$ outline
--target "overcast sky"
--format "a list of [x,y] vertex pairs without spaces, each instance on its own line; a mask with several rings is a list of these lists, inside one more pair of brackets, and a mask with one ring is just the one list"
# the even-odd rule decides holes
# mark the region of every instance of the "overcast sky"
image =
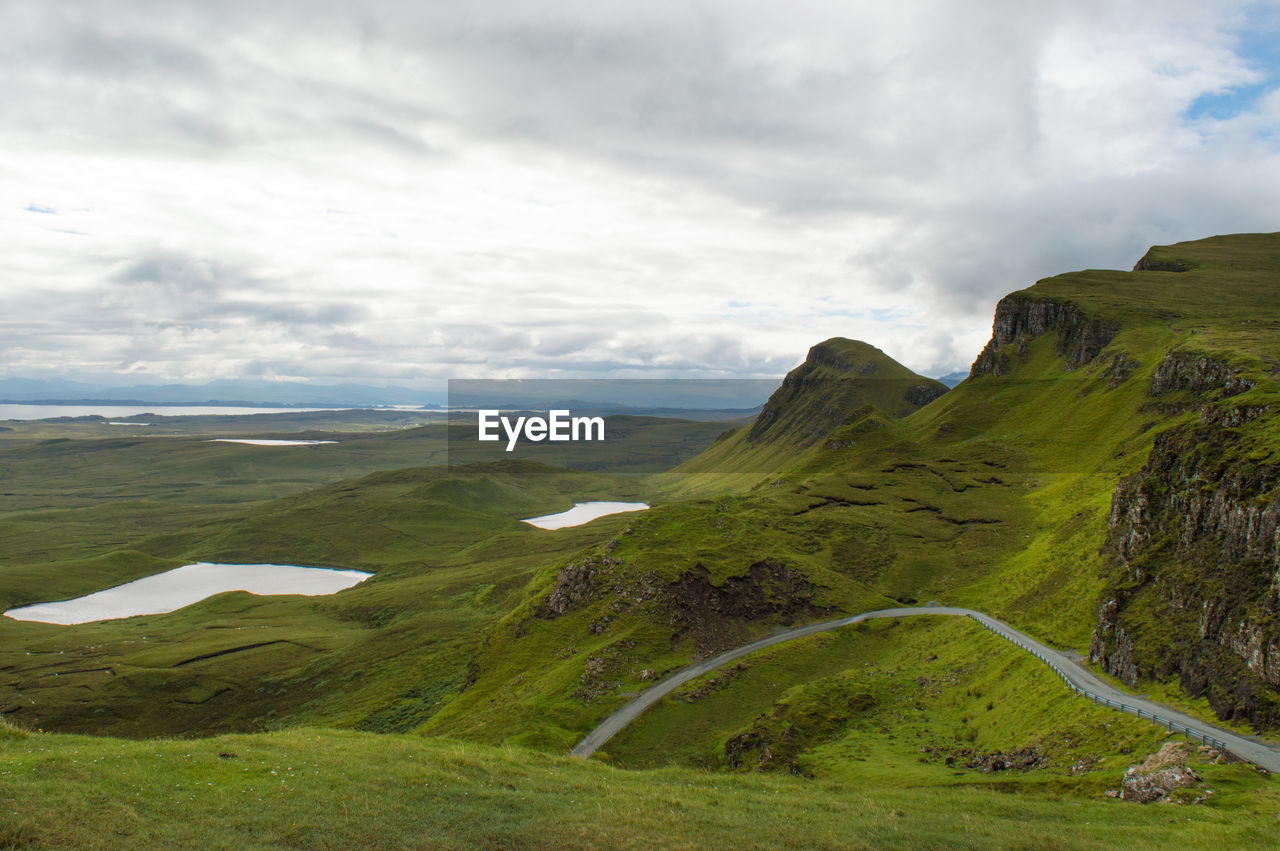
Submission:
[[811,344],[836,334],[865,340],[931,376],[967,368],[988,336],[997,298],[1051,274],[1083,268],[1129,268],[1149,245],[1230,232],[1280,230],[1280,15],[1277,3],[1183,2],[690,2],[250,3],[6,2],[0,17],[0,377],[115,376],[126,383],[244,377],[430,386],[455,377],[778,375],[797,364]]

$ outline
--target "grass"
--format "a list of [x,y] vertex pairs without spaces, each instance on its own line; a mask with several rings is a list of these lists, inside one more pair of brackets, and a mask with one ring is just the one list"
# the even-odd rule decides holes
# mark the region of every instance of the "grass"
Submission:
[[0,845],[54,847],[413,847],[704,847],[711,838],[738,847],[850,848],[857,847],[1163,848],[1173,844],[1245,846],[1267,844],[1274,835],[1275,784],[1240,766],[1208,766],[1201,770],[1217,792],[1212,806],[1136,806],[1104,798],[1091,783],[1083,794],[1066,783],[1014,788],[993,782],[884,784],[846,779],[812,780],[781,775],[729,775],[677,768],[629,771],[513,747],[494,747],[436,739],[304,728],[257,735],[137,742],[98,737],[37,734],[0,739]]
[[[1166,735],[1152,726],[1075,697],[1050,670],[1029,655],[967,619],[942,616],[870,622],[765,650],[746,658],[740,665],[688,684],[652,708],[605,746],[613,764],[647,768],[671,761],[696,767],[792,770],[819,777],[858,777],[874,782],[884,770],[899,775],[915,771],[937,783],[973,781],[975,772],[941,771],[940,757],[917,763],[926,750],[953,754],[964,748],[1007,753],[1033,746],[1048,762],[1044,774],[1060,775],[1082,759],[1090,764],[1121,754],[1154,751]],[[727,743],[749,736],[752,746],[728,759]]]
[[[1084,651],[1105,596],[1141,586],[1116,559],[1106,525],[1117,483],[1146,464],[1157,434],[1232,470],[1271,469],[1280,456],[1274,415],[1205,437],[1204,408],[1278,404],[1280,238],[1250,235],[1154,249],[1151,260],[1188,271],[1080,272],[1045,280],[1020,295],[1065,303],[1120,330],[1094,360],[1069,370],[1053,332],[1005,348],[1010,374],[976,376],[915,413],[865,406],[869,390],[827,362],[807,365],[808,395],[789,384],[770,427],[625,421],[623,440],[554,469],[496,455],[446,453],[446,425],[347,434],[338,445],[288,454],[206,443],[192,434],[153,438],[0,434],[0,605],[79,594],[189,560],[276,561],[371,569],[376,579],[326,599],[223,595],[174,614],[71,628],[0,621],[0,710],[27,727],[137,737],[264,731],[253,736],[142,743],[0,731],[5,769],[22,782],[0,785],[0,837],[9,842],[92,844],[102,828],[135,844],[630,845],[783,840],[802,847],[865,844],[1155,847],[1175,842],[1257,844],[1272,836],[1278,800],[1272,784],[1242,766],[1205,766],[1215,796],[1205,806],[1141,808],[1104,799],[1128,760],[1160,745],[1159,730],[1075,699],[1035,660],[965,621],[878,623],[769,650],[669,697],[607,746],[609,765],[572,763],[556,756],[658,676],[772,630],[855,611],[933,600],[985,610],[1053,646]],[[1139,687],[1178,703],[1171,677],[1154,664],[1187,648],[1193,617],[1170,604],[1169,582],[1191,598],[1227,587],[1201,563],[1163,549],[1142,566],[1163,573],[1121,611],[1145,668]],[[1220,401],[1186,390],[1152,398],[1150,376],[1170,349],[1210,354],[1256,382],[1249,392]],[[549,533],[518,522],[589,497],[654,501],[653,510]],[[1029,749],[1046,760],[1035,772],[990,774],[945,765],[945,755]],[[858,361],[871,347],[829,340],[823,351]],[[157,816],[180,801],[194,814],[187,822]],[[356,816],[328,804],[340,788]],[[52,834],[40,813],[67,813]],[[627,477],[597,472],[623,461]],[[844,401],[823,409],[825,391]]]
[[[1148,393],[1149,377],[1170,347],[1198,347],[1207,339],[1264,388],[1275,382],[1263,368],[1276,342],[1261,331],[1274,311],[1277,282],[1260,257],[1277,256],[1275,237],[1242,237],[1242,254],[1258,256],[1245,272],[1205,263],[1189,272],[1081,272],[1046,280],[1027,292],[1038,298],[1071,300],[1096,319],[1120,323],[1107,349],[1081,368],[1066,369],[1053,331],[1007,352],[1016,367],[1011,375],[973,377],[937,401],[899,421],[858,410],[815,445],[799,448],[794,440],[748,442],[745,428],[723,438],[704,454],[656,481],[675,502],[637,521],[612,553],[617,561],[576,611],[547,621],[529,615],[559,576],[551,569],[537,575],[522,606],[496,627],[479,659],[476,685],[429,724],[427,729],[495,741],[540,730],[531,740],[557,747],[585,731],[640,687],[639,672],[671,670],[711,651],[756,637],[782,622],[776,607],[738,618],[714,618],[700,644],[695,626],[673,617],[669,588],[702,570],[711,585],[724,588],[763,558],[775,559],[813,586],[812,606],[795,613],[798,622],[890,604],[934,599],[987,611],[1056,647],[1086,652],[1098,607],[1113,582],[1114,562],[1107,540],[1108,513],[1117,481],[1144,464],[1156,433],[1197,421],[1198,407],[1158,411]],[[1250,458],[1277,433],[1266,419],[1256,421],[1244,450]],[[572,696],[583,683],[604,678],[609,688],[585,701]],[[1119,361],[1137,363],[1127,378],[1109,369]],[[1150,653],[1169,652],[1154,633]],[[1223,286],[1239,299],[1217,296]],[[537,670],[535,660],[557,660]],[[1188,257],[1196,246],[1175,249]]]
[[137,543],[145,550],[118,550],[96,558],[7,566],[0,571],[0,607],[80,595],[191,561],[282,562],[367,569],[377,576],[333,597],[257,597],[243,593],[220,595],[174,613],[68,627],[0,619],[0,707],[33,727],[138,736],[264,729],[292,720],[396,730],[421,722],[465,682],[468,661],[488,630],[512,606],[535,571],[569,556],[625,520],[606,517],[584,527],[548,532],[520,523],[518,518],[562,510],[581,498],[643,498],[643,485],[636,480],[547,468],[525,462],[506,462],[466,469],[414,468],[376,474],[262,504]]
[[[174,614],[70,628],[0,620],[0,705],[46,726],[133,734],[267,728],[290,716],[341,724],[405,724],[406,704],[420,704],[410,715],[420,721],[433,701],[414,696],[423,689],[447,697],[463,681],[469,654],[513,594],[545,560],[576,550],[613,521],[603,519],[586,531],[540,532],[517,519],[562,510],[583,498],[646,498],[649,492],[638,479],[581,474],[500,458],[489,476],[459,466],[466,454],[451,453],[445,425],[379,430],[414,423],[422,416],[376,412],[316,412],[220,418],[155,418],[159,433],[125,437],[95,421],[47,421],[17,424],[0,439],[0,609],[77,596],[196,560],[267,561],[369,569],[379,577],[334,599],[264,599],[235,593]],[[723,426],[668,419],[611,417],[611,441],[589,447],[576,461],[600,467],[626,457],[633,466],[670,466],[705,446]],[[339,440],[335,445],[283,449],[209,443],[212,436],[299,436]],[[270,645],[188,664],[192,657],[262,642]],[[173,648],[172,660],[135,652],[143,645]],[[420,464],[453,459],[454,468],[423,469]],[[328,694],[339,686],[347,700]]]
[[[384,412],[325,412],[230,417],[232,424],[210,423],[211,417],[182,418],[165,433],[123,437],[99,423],[44,421],[17,424],[14,431],[0,434],[0,564],[44,563],[96,556],[114,549],[137,548],[140,541],[168,533],[181,533],[200,523],[222,522],[243,512],[245,506],[297,494],[334,482],[395,469],[518,460],[633,476],[671,467],[708,447],[726,424],[643,417],[609,417],[609,440],[565,448],[563,444],[527,446],[510,455],[458,437],[467,428],[440,424],[383,431],[337,431],[359,414],[376,415]],[[209,442],[210,438],[233,436],[337,440],[332,446],[264,447]],[[307,431],[287,430],[305,422]],[[33,442],[31,433],[48,438]]]

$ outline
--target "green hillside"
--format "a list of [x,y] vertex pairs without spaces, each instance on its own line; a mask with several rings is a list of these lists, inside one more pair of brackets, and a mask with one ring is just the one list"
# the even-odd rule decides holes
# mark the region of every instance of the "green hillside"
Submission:
[[818,442],[847,421],[854,412],[870,406],[891,417],[904,417],[944,394],[947,388],[939,382],[917,375],[871,345],[841,338],[832,338],[813,347],[802,365],[787,375],[778,391],[773,394],[745,434],[748,444],[783,443],[804,447]]
[[[1216,238],[1150,249],[1131,272],[1085,270],[1045,279],[998,302],[990,340],[965,381],[949,392],[865,344],[836,338],[814,346],[749,426],[655,422],[616,457],[673,468],[659,474],[619,476],[512,461],[383,471],[334,482],[312,469],[272,500],[260,493],[283,467],[204,518],[178,471],[236,463],[234,456],[156,453],[153,503],[182,507],[112,538],[111,514],[146,492],[147,461],[139,456],[134,480],[73,487],[72,464],[47,460],[80,453],[90,478],[103,476],[79,441],[19,446],[5,459],[48,504],[0,518],[21,534],[0,570],[0,605],[69,596],[195,559],[296,562],[373,570],[375,579],[326,599],[222,595],[173,614],[68,628],[0,620],[0,712],[22,727],[135,737],[277,730],[201,744],[315,767],[289,775],[308,802],[344,783],[368,791],[367,810],[397,832],[427,829],[386,802],[447,806],[442,843],[627,844],[625,830],[653,830],[689,845],[752,814],[794,825],[795,845],[844,845],[832,819],[905,843],[1162,845],[1161,816],[1101,796],[1168,733],[1073,697],[1043,665],[965,619],[923,618],[865,625],[771,648],[680,688],[612,739],[590,765],[556,757],[648,685],[694,661],[787,627],[871,609],[933,601],[983,610],[1127,685],[1198,715],[1274,736],[1280,725],[1280,424],[1280,233]],[[1179,842],[1256,842],[1277,801],[1272,781],[1243,766],[1203,765],[1215,795],[1178,810]],[[315,844],[313,806],[274,799],[262,815],[236,825],[213,825],[248,788],[212,761],[155,770],[189,784],[210,835]],[[9,772],[77,772],[72,754],[127,754],[108,776],[128,786],[155,758],[122,741],[10,734],[2,739]],[[588,499],[645,499],[653,508],[551,533],[518,521]],[[36,823],[6,816],[12,842],[49,840]],[[595,811],[596,836],[562,805],[565,794]],[[482,836],[462,823],[500,811],[511,817]],[[182,839],[180,824],[138,835],[155,844]],[[25,452],[62,472],[39,492],[38,465]],[[62,805],[80,813],[87,800],[73,783]],[[1034,844],[1015,826],[1021,818],[1044,825]],[[882,809],[919,815],[911,825],[882,821]],[[359,843],[361,834],[334,827],[333,844]],[[29,808],[38,783],[24,779],[17,794]]]
[[947,392],[946,386],[913,372],[874,347],[860,341],[833,338],[811,347],[804,362],[789,373],[752,423],[722,434],[710,448],[654,480],[669,496],[686,497],[744,491],[769,476],[780,475],[814,452],[839,428],[845,436],[835,441],[851,445],[851,435],[885,428],[889,420],[907,416]]
[[[520,607],[505,617],[478,658],[476,686],[428,722],[428,732],[564,746],[589,729],[652,677],[785,625],[902,602],[936,600],[985,610],[1056,646],[1088,653],[1097,627],[1093,656],[1129,684],[1170,682],[1190,641],[1221,666],[1218,680],[1170,697],[1203,711],[1223,706],[1220,690],[1247,691],[1240,707],[1216,714],[1229,720],[1269,701],[1276,690],[1250,671],[1248,652],[1231,661],[1231,633],[1213,649],[1174,608],[1178,593],[1199,594],[1193,613],[1223,579],[1188,566],[1181,584],[1170,588],[1136,576],[1117,540],[1113,506],[1167,435],[1213,431],[1213,457],[1227,465],[1269,463],[1276,445],[1274,357],[1280,313],[1280,237],[1247,236],[1152,249],[1144,265],[1175,256],[1188,271],[1080,272],[1049,279],[1000,301],[991,341],[962,385],[905,418],[895,419],[872,405],[845,414],[837,403],[809,399],[810,411],[842,411],[822,423],[808,448],[782,416],[755,434],[767,450],[775,428],[794,465],[745,492],[677,501],[636,518],[620,538],[540,575]],[[1267,620],[1275,604],[1263,582],[1275,573],[1275,548],[1264,541],[1276,477],[1262,474],[1248,499],[1263,521],[1252,546],[1272,561],[1254,568],[1257,557],[1209,528],[1181,551],[1217,565],[1236,546],[1237,616],[1263,630],[1242,649],[1275,641]],[[1120,591],[1136,602],[1127,636],[1147,654],[1135,677],[1113,663],[1107,642],[1130,622],[1106,600]],[[818,393],[843,380],[857,386],[856,358],[839,365],[807,363]],[[722,441],[683,469],[729,458],[727,440],[746,444],[750,431]],[[784,411],[797,392],[794,381],[779,390],[765,410]],[[1225,244],[1239,244],[1242,260],[1224,260]],[[752,720],[746,709],[723,725],[738,728]],[[1214,487],[1208,476],[1194,481],[1198,490]],[[1209,704],[1190,701],[1208,692]]]

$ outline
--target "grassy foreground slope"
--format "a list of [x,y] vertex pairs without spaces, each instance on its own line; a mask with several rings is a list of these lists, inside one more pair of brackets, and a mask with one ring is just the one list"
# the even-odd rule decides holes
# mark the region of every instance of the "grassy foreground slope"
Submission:
[[[673,762],[696,767],[742,771],[777,770],[819,778],[839,777],[878,785],[911,777],[922,784],[983,777],[993,754],[1010,765],[1010,782],[1035,782],[1053,776],[1067,789],[1073,776],[1123,767],[1124,760],[1157,750],[1168,732],[1070,696],[1060,680],[1035,658],[965,617],[934,616],[869,622],[756,653],[717,674],[685,685],[606,745],[616,765],[652,768]],[[1076,791],[1092,789],[1087,780]]]
[[0,847],[191,847],[214,848],[295,847],[639,847],[700,848],[712,843],[751,848],[1007,847],[1012,848],[1165,848],[1178,845],[1261,848],[1272,840],[1280,796],[1243,765],[1206,766],[1200,769],[1218,793],[1215,807],[1138,807],[1102,797],[1103,777],[1090,784],[1093,794],[1081,797],[1052,782],[1011,785],[989,777],[923,783],[918,779],[880,785],[768,775],[729,775],[682,769],[631,771],[532,751],[416,737],[304,728],[249,736],[236,735],[197,740],[135,742],[97,737],[16,733],[0,723]]

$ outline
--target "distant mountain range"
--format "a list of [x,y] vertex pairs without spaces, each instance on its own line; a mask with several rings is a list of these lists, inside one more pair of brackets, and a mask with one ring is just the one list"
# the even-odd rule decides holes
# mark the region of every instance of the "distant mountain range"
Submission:
[[438,405],[446,403],[446,392],[355,384],[315,385],[298,382],[280,382],[238,379],[217,380],[202,384],[170,384],[114,386],[60,379],[0,378],[0,403],[50,403],[73,404],[127,403],[164,404],[228,404],[275,405],[296,407],[321,406]]
[[[386,405],[528,407],[532,405],[547,408],[549,399],[576,399],[576,408],[608,408],[617,411],[643,409],[651,413],[693,409],[758,409],[776,385],[777,379],[671,379],[475,380],[451,381],[452,399],[446,390],[429,390],[348,383],[325,385],[245,379],[222,379],[200,384],[140,384],[121,386],[65,379],[0,378],[0,404],[77,404],[236,405],[298,407],[323,406],[361,407]],[[967,376],[967,372],[956,372],[938,378],[941,383],[952,388]]]

